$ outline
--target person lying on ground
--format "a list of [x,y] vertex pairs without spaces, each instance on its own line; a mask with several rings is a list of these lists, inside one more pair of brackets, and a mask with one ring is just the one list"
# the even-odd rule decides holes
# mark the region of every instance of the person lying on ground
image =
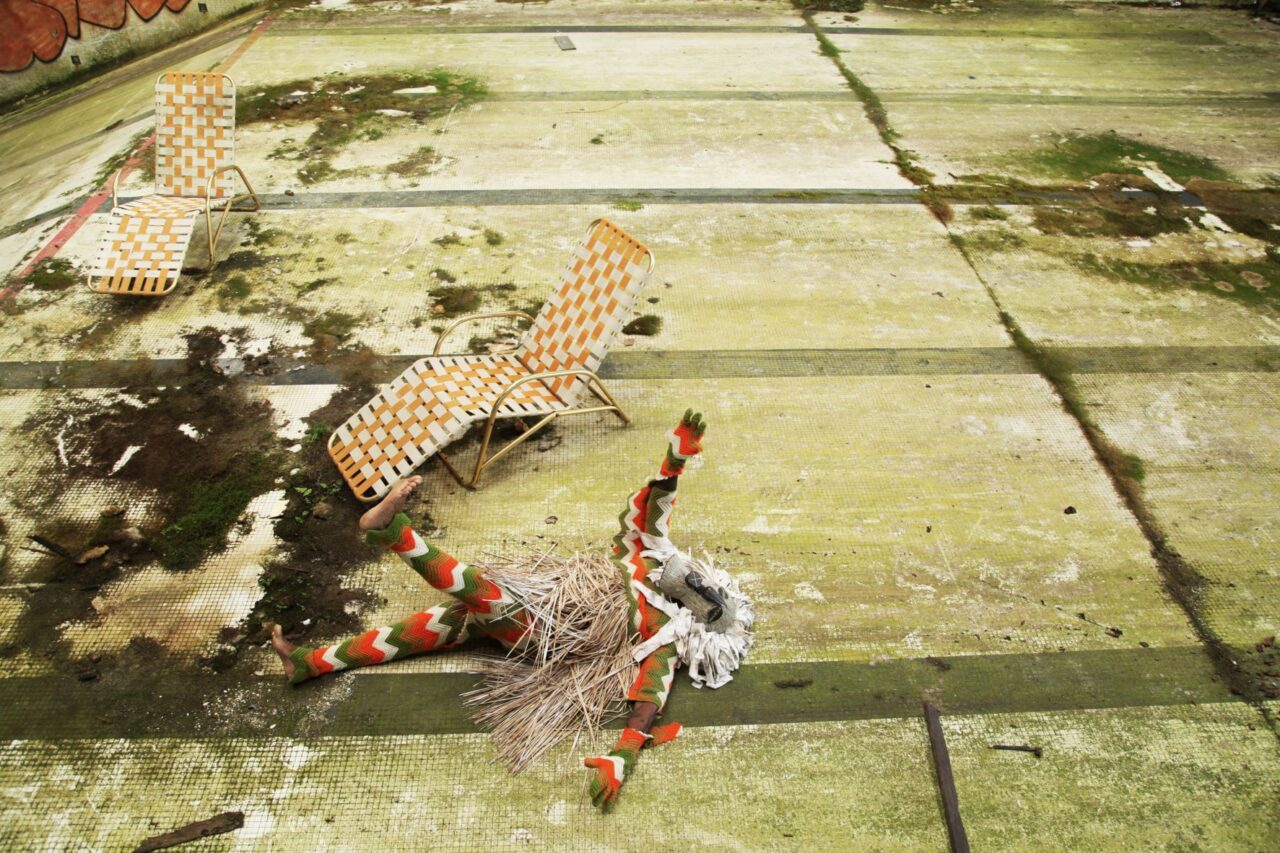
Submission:
[[[678,480],[689,460],[700,453],[707,423],[689,410],[672,432],[658,475],[627,500],[610,558],[622,574],[628,596],[631,631],[640,638],[634,652],[641,665],[626,696],[631,712],[616,748],[606,755],[584,759],[586,766],[596,771],[591,786],[592,803],[607,810],[632,772],[641,748],[670,741],[678,734],[681,724],[657,725],[684,648],[687,658],[690,635],[704,636],[721,624],[725,633],[718,643],[694,642],[700,653],[692,658],[698,677],[714,688],[728,681],[750,644],[751,609],[732,583],[715,589],[706,579],[722,577],[724,573],[673,548],[668,535]],[[453,601],[412,615],[400,622],[324,646],[298,647],[286,639],[280,625],[271,625],[273,646],[281,659],[286,677],[293,685],[342,670],[385,663],[400,658],[455,648],[474,635],[488,636],[515,652],[530,639],[531,621],[524,601],[476,567],[462,562],[429,543],[415,531],[403,508],[423,479],[415,475],[396,484],[381,502],[364,514],[358,523],[368,543],[386,545],[433,587],[452,596]]]

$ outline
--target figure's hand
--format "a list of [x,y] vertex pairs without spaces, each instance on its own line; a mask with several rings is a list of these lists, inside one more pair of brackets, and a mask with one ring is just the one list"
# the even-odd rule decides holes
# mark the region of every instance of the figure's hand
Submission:
[[708,425],[699,412],[695,413],[690,408],[669,435],[670,441],[666,456],[660,468],[660,477],[677,476],[681,474],[688,459],[702,452],[702,439]]
[[584,765],[595,770],[597,775],[591,780],[590,791],[593,805],[607,812],[616,800],[622,784],[633,770],[639,751],[646,742],[646,735],[635,729],[625,728],[615,749],[605,756],[584,758]]

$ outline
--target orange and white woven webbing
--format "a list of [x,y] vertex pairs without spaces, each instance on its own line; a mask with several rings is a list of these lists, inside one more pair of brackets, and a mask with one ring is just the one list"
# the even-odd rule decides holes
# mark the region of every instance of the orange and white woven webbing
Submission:
[[[164,195],[204,197],[210,174],[216,169],[234,163],[235,85],[229,78],[220,73],[170,72],[163,75],[156,85],[156,191]],[[233,193],[233,174],[228,173],[218,176],[212,195],[217,199]]]
[[98,254],[89,272],[94,290],[104,293],[138,295],[163,295],[176,286],[202,202],[198,200],[158,196],[148,196],[112,210],[107,233],[100,245]]
[[[474,422],[487,418],[499,396],[511,383],[530,373],[513,355],[453,356],[425,358],[416,362],[335,431],[329,452],[353,491],[360,497],[378,496],[444,446],[458,437]],[[505,417],[546,414],[566,407],[538,381],[522,385],[505,400],[498,413]]]
[[[579,368],[595,371],[604,359],[615,337],[632,313],[649,273],[649,250],[612,223],[602,218],[575,251],[556,292],[544,306],[532,326],[526,332],[516,353],[532,373]],[[548,387],[567,404],[573,404],[589,384],[581,378],[570,376],[547,380]]]

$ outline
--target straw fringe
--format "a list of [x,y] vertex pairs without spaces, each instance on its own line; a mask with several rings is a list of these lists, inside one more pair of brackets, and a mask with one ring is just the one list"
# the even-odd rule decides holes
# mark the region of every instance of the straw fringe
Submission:
[[629,603],[620,571],[605,556],[595,553],[576,553],[567,557],[548,553],[497,559],[483,567],[487,576],[524,603],[532,626],[527,640],[504,657],[481,658],[474,671],[484,676],[478,687],[462,695],[474,721],[490,733],[500,759],[513,774],[521,772],[569,735],[575,735],[569,749],[576,750],[582,735],[594,736],[606,721],[625,711],[625,696],[637,673],[628,622]]

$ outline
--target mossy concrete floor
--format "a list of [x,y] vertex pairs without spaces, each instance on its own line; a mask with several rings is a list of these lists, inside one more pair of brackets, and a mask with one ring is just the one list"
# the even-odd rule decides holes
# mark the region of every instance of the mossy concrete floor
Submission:
[[[869,2],[864,12],[799,14],[788,2],[395,2],[281,8],[257,35],[200,53],[175,49],[174,68],[229,67],[245,104],[259,88],[332,74],[304,90],[346,92],[344,78],[446,71],[476,79],[485,91],[448,111],[360,118],[360,141],[319,142],[314,121],[264,120],[241,125],[236,154],[265,198],[261,214],[233,217],[212,272],[198,234],[177,291],[144,305],[91,295],[74,276],[92,256],[107,218],[96,211],[35,284],[16,277],[150,120],[150,77],[121,69],[74,105],[0,117],[0,268],[14,270],[0,323],[0,567],[0,841],[6,849],[129,849],[144,837],[233,808],[246,812],[245,828],[196,845],[207,850],[556,849],[945,850],[947,843],[920,705],[940,704],[964,820],[975,849],[1264,850],[1280,845],[1276,633],[1280,625],[1280,419],[1279,100],[1280,30],[1228,8],[1153,9],[1101,2]],[[678,683],[668,716],[689,726],[677,742],[645,755],[611,816],[589,809],[580,757],[608,744],[567,744],[522,777],[509,778],[461,706],[471,652],[415,659],[289,689],[257,628],[267,613],[294,613],[297,635],[316,641],[395,619],[440,599],[393,558],[352,548],[304,558],[277,520],[320,538],[358,511],[320,451],[324,434],[464,310],[536,310],[582,229],[603,214],[654,247],[658,264],[642,307],[661,327],[620,341],[602,369],[634,424],[591,415],[521,447],[466,493],[432,463],[411,509],[435,541],[465,559],[513,549],[602,547],[628,494],[653,470],[674,417],[692,405],[710,418],[707,452],[682,483],[676,540],[714,553],[758,603],[757,645],[735,683],[714,693]],[[175,572],[118,531],[171,536],[194,461],[233,434],[272,475],[227,512],[195,567]],[[78,549],[103,540],[132,558],[73,570],[27,548],[34,533]],[[457,333],[450,349],[483,351],[516,330],[487,324]],[[188,406],[201,429],[156,433]],[[1040,745],[1044,757],[990,749],[995,743]],[[118,472],[103,453],[140,446]],[[281,579],[327,578],[324,595]]]

